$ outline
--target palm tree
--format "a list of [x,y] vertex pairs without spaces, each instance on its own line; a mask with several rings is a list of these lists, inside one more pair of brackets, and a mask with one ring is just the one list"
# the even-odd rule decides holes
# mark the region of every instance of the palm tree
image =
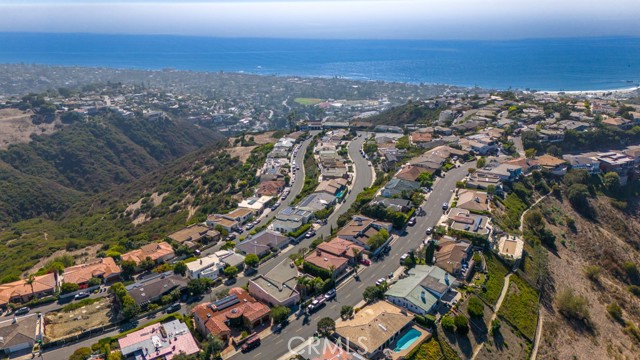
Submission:
[[353,255],[355,260],[354,263],[353,267],[354,267],[355,274],[357,277],[357,274],[359,266],[359,258],[358,260],[359,254],[359,250],[355,248],[352,248]]
[[335,265],[331,265],[330,264],[329,269],[331,273],[331,278],[334,283],[335,283],[335,272],[336,268]]
[[29,275],[25,280],[25,284],[30,285],[32,293],[31,294],[31,298],[34,298],[35,296],[34,286],[35,278],[33,274],[29,274]]

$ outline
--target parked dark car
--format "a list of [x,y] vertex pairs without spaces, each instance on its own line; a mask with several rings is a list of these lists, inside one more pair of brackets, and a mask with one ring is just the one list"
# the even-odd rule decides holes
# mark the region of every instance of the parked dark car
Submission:
[[261,344],[261,341],[259,336],[253,336],[247,340],[241,347],[241,352],[245,353],[257,347]]
[[172,313],[177,311],[181,309],[181,304],[179,303],[175,303],[168,307],[165,311],[167,313]]

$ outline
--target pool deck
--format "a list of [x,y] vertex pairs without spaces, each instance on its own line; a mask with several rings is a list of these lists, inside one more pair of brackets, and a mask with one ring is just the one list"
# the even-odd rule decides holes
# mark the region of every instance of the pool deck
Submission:
[[400,338],[411,329],[415,329],[421,333],[420,337],[415,340],[410,346],[400,352],[392,352],[392,359],[395,360],[401,359],[405,356],[409,354],[413,349],[421,344],[430,338],[432,334],[427,330],[416,325],[413,326],[404,331],[398,338]]

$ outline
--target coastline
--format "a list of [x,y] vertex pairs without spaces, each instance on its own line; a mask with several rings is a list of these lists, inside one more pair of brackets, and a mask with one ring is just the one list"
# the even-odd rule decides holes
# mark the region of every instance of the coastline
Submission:
[[[348,76],[338,76],[303,74],[293,74],[285,73],[273,74],[242,70],[222,71],[226,74],[234,74],[248,76],[268,77],[291,78],[326,79],[336,78],[357,83],[376,82],[380,82],[388,84],[400,84],[416,86],[436,86],[463,89],[471,89],[487,91],[510,91],[510,90],[533,94],[562,95],[595,96],[602,96],[606,94],[626,95],[640,90],[640,85],[629,87],[610,89],[566,90],[529,90],[523,87],[515,87],[503,88],[487,86],[479,86],[459,85],[450,83],[430,82],[420,82],[364,78],[356,78]],[[144,68],[132,66],[86,65],[51,64],[42,62],[27,64],[30,66],[53,68],[80,69],[106,70],[119,71],[136,71],[148,73],[179,72],[190,73],[213,74],[220,73],[220,71],[202,70],[193,70],[178,68]],[[24,66],[24,63],[6,62],[0,62],[0,66]]]
[[553,90],[545,91],[536,91],[535,93],[539,94],[540,93],[552,95],[583,95],[602,96],[607,93],[626,94],[634,92],[640,90],[640,86],[636,86],[634,87],[617,89],[605,90],[577,90],[557,91]]

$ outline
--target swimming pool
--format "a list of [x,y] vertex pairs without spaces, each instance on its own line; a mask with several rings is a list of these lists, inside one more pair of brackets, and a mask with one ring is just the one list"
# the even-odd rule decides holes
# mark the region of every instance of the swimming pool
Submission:
[[413,328],[411,328],[398,340],[396,344],[396,348],[393,350],[396,352],[400,352],[404,350],[410,346],[421,336],[421,332]]

